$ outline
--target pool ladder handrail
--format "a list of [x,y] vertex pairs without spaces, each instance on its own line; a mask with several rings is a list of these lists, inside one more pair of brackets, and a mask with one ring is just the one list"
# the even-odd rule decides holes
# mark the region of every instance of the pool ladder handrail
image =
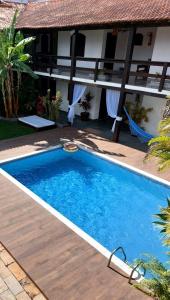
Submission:
[[110,265],[113,255],[119,250],[121,250],[123,254],[124,258],[124,262],[126,263],[127,262],[127,258],[124,250],[122,246],[120,246],[115,249],[113,251],[110,256],[109,260],[108,261],[107,267],[110,267]]
[[[129,277],[128,283],[131,284],[132,284],[131,281],[133,280],[133,276],[134,272],[138,269],[137,268],[141,267],[141,263],[139,263],[135,266],[133,267],[135,268],[133,268]],[[142,266],[143,270],[143,275],[142,273],[141,275],[139,271],[137,271],[139,275],[140,274],[140,276],[143,276],[144,277],[146,273],[146,270],[144,266]]]
[[[110,256],[109,260],[108,261],[107,267],[110,267],[111,261],[114,254],[119,250],[121,250],[123,254],[124,258],[123,262],[124,261],[126,263],[127,263],[127,259],[126,254],[122,246],[120,246],[115,249],[113,251]],[[130,274],[128,282],[130,284],[132,284],[133,276],[134,273],[137,269],[138,268],[141,266],[141,263],[139,263],[135,266],[134,266]],[[143,270],[143,274],[141,275],[139,271],[138,273],[140,274],[140,276],[145,276],[146,272],[146,270],[142,265]]]

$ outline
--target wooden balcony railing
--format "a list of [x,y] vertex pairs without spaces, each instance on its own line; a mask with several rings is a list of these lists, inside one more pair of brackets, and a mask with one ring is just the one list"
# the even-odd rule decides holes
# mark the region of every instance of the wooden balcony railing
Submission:
[[[160,93],[165,88],[165,84],[168,79],[169,83],[169,90],[170,88],[170,75],[167,74],[168,68],[170,68],[170,62],[149,61],[138,60],[134,60],[128,61],[116,59],[93,58],[89,57],[74,57],[75,63],[75,73],[78,71],[93,72],[93,79],[95,83],[101,74],[107,75],[115,77],[118,76],[121,82],[123,78],[124,69],[130,64],[130,69],[129,78],[133,76],[135,78],[142,78],[147,84],[149,79],[153,81],[155,80],[157,84],[157,88]],[[71,68],[72,64],[71,65],[72,60],[71,57],[66,56],[48,55],[38,54],[34,56],[33,65],[33,70],[38,70],[42,68],[49,69],[50,74],[53,73],[53,70],[59,69],[59,70],[68,72],[69,76],[72,72]],[[85,64],[83,66],[78,66],[78,62],[80,64],[80,62],[88,63],[93,63],[93,65],[89,67],[86,67]],[[114,68],[118,63],[122,66],[119,71],[115,72]],[[152,70],[152,67],[158,67],[162,70],[159,72]],[[110,63],[111,68],[104,67]],[[139,70],[139,66],[143,67],[143,71]],[[136,71],[131,70],[136,68]]]

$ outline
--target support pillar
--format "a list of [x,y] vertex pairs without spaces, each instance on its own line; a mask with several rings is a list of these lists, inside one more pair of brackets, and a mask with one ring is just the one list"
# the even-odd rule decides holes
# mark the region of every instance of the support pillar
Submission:
[[76,58],[75,56],[76,38],[78,31],[79,30],[76,30],[72,37],[71,50],[71,66],[70,73],[69,90],[68,96],[69,98],[69,105],[71,105],[73,100],[73,96],[74,86],[73,77],[75,76],[76,70]]
[[[117,115],[120,116],[122,116],[123,108],[125,102],[126,94],[125,90],[125,86],[128,82],[130,73],[131,63],[132,58],[133,54],[134,46],[134,40],[136,32],[136,28],[134,27],[129,29],[129,33],[127,47],[125,59],[125,63],[124,70],[122,78],[122,82],[121,86],[119,103]],[[115,130],[113,136],[113,141],[118,143],[119,139],[121,125],[121,122],[116,122]]]

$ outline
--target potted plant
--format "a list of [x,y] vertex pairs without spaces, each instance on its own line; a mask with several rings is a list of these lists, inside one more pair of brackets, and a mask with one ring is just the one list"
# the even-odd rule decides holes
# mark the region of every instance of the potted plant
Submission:
[[148,114],[150,112],[154,109],[152,108],[146,108],[143,106],[142,105],[142,100],[141,100],[139,95],[138,94],[134,102],[128,102],[126,103],[126,107],[131,117],[136,123],[140,125],[142,122],[143,121],[147,122],[149,121]]
[[89,111],[91,107],[91,104],[90,103],[93,98],[93,97],[89,91],[85,96],[85,97],[80,103],[80,107],[84,109],[83,110],[85,111],[81,112],[81,120],[83,121],[87,121],[89,118]]

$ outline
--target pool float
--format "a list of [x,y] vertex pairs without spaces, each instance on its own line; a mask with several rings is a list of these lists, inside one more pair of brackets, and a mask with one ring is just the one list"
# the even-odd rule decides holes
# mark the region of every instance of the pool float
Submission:
[[63,146],[63,149],[68,152],[75,152],[79,150],[79,148],[76,144],[72,142],[67,142],[69,143],[65,143]]

